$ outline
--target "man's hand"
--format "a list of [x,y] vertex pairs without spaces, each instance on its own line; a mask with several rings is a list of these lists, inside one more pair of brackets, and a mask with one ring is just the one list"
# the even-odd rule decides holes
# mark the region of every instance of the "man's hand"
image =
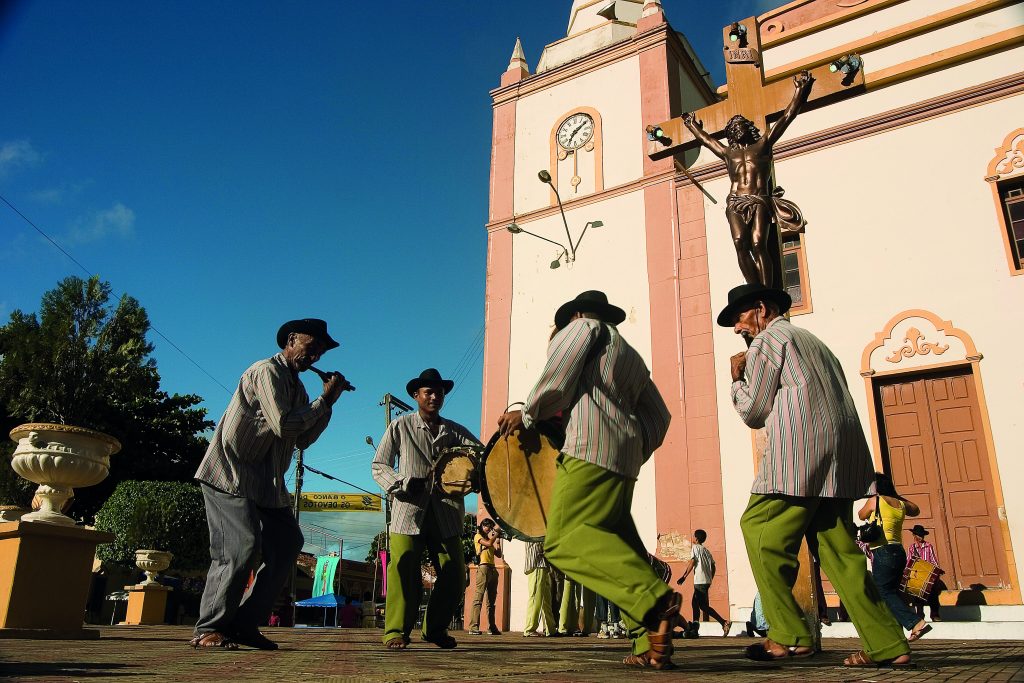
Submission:
[[329,379],[323,383],[323,397],[331,406],[335,403],[348,385],[347,380],[339,373],[332,373]]
[[685,581],[689,573],[685,573],[679,577],[676,582],[677,585],[682,585]]
[[522,411],[513,411],[507,412],[500,417],[498,424],[500,433],[503,438],[511,435],[516,431],[523,427],[523,420]]
[[681,117],[685,125],[690,128],[703,129],[703,124],[700,120],[696,118],[693,112],[684,112]]
[[404,489],[407,496],[412,497],[419,496],[426,488],[427,480],[423,478],[415,477],[407,480]]
[[807,89],[808,91],[815,80],[809,71],[805,70],[798,73],[794,76],[794,85],[798,91]]
[[743,380],[746,363],[746,351],[740,352],[730,357],[731,373],[733,382]]

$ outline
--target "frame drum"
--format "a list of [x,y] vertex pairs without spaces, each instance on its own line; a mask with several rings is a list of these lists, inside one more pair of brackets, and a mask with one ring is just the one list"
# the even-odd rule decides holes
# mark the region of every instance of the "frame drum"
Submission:
[[479,491],[479,475],[480,451],[479,447],[465,446],[456,446],[443,449],[432,469],[432,481],[434,490],[442,492],[444,496],[451,498],[462,498],[471,492]]
[[525,541],[541,541],[546,533],[547,516],[553,491],[556,472],[556,462],[564,437],[560,431],[549,423],[537,423],[535,429],[519,431],[504,439],[497,433],[491,438],[484,452],[480,488],[481,498],[486,510],[502,529],[514,538]]

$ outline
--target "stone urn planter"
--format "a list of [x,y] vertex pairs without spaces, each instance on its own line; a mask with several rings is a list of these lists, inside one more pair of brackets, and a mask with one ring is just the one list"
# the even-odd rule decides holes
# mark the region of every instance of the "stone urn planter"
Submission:
[[136,566],[145,572],[146,576],[146,580],[139,585],[144,586],[149,586],[160,585],[156,578],[158,574],[168,568],[173,557],[173,554],[169,552],[150,549],[140,549],[136,551]]
[[29,423],[15,427],[10,433],[10,438],[18,444],[12,457],[11,466],[19,476],[39,485],[35,495],[41,505],[39,510],[22,516],[20,521],[41,522],[64,525],[74,525],[74,520],[60,512],[74,493],[74,488],[91,486],[100,482],[108,476],[111,455],[119,451],[122,445],[114,438],[99,432],[75,426],[44,423]]

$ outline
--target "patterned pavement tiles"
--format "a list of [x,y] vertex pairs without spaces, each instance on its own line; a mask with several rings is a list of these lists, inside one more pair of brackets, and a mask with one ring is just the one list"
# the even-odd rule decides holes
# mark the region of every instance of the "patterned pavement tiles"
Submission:
[[614,682],[643,679],[653,681],[790,681],[813,682],[1024,681],[1024,641],[946,641],[926,638],[914,645],[915,669],[845,669],[842,658],[859,647],[855,640],[826,640],[827,650],[814,658],[763,664],[742,659],[741,648],[752,641],[744,638],[703,637],[697,640],[677,641],[674,659],[681,668],[664,672],[628,669],[619,663],[626,652],[625,641],[588,638],[524,638],[516,632],[499,636],[469,636],[462,632],[452,633],[461,641],[458,649],[445,651],[417,640],[407,651],[391,652],[380,647],[380,630],[348,629],[266,629],[267,634],[282,645],[279,651],[267,652],[245,649],[234,651],[193,650],[185,645],[192,631],[184,626],[101,627],[102,638],[90,641],[0,639],[0,679],[38,683],[53,681],[168,681],[192,683],[207,681],[297,681],[323,683],[334,681],[447,681]]

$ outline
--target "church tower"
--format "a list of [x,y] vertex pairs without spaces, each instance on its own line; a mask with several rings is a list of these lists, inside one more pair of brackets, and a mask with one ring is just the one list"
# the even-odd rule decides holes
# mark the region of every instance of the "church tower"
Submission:
[[[573,0],[565,37],[545,46],[531,71],[526,53],[518,39],[498,88],[492,91],[493,128],[488,239],[482,432],[489,434],[507,405],[524,400],[543,367],[555,309],[584,290],[600,289],[629,316],[618,328],[645,359],[673,417],[667,440],[641,472],[635,494],[633,515],[648,549],[671,563],[679,576],[693,527],[707,529],[711,551],[720,559],[712,602],[728,596],[724,525],[706,251],[698,239],[689,239],[676,188],[677,160],[649,158],[645,126],[718,101],[705,70],[682,35],[670,28],[659,0]],[[521,573],[523,544],[507,543],[505,552],[514,571],[502,585],[503,599],[499,600],[499,624],[521,628],[524,600],[508,598],[526,595],[526,579]]]

